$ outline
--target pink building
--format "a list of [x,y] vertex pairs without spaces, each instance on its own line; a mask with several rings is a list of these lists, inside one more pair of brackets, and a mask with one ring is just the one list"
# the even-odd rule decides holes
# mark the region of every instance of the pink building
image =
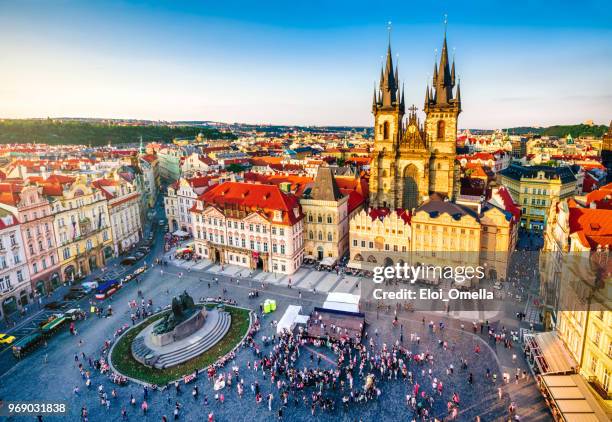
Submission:
[[50,203],[42,193],[42,187],[30,184],[24,185],[18,182],[12,183],[0,183],[0,207],[16,215],[21,225],[21,230],[31,281],[32,290],[40,294],[46,294],[58,286],[60,282],[59,265],[53,225],[53,217]]

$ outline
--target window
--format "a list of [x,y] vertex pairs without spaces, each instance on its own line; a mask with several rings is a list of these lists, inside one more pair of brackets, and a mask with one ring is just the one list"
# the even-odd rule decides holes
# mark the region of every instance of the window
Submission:
[[244,238],[241,239],[241,244],[242,248],[245,248],[246,246],[246,242]]
[[353,241],[353,246],[356,247],[358,246],[358,242],[355,238]]
[[372,241],[370,241],[369,244],[369,248],[372,249],[373,249],[374,245]]
[[333,239],[333,236],[331,232],[329,232],[327,236],[327,239],[330,243]]
[[328,224],[332,224],[332,216],[328,216],[327,218],[327,222]]
[[284,228],[279,228],[279,234],[280,236],[284,236]]
[[249,231],[251,231],[252,233],[253,229],[253,224],[251,224],[253,223],[249,224]]
[[8,267],[5,256],[1,255],[3,256],[0,256],[0,268],[5,269]]
[[277,233],[276,227],[272,227],[272,228],[271,230],[273,235],[276,235]]
[[20,259],[19,255],[17,254],[13,254],[13,261],[15,264],[19,264],[21,262]]
[[317,216],[317,221],[320,223],[322,223],[322,216],[320,215]]
[[389,122],[387,121],[386,120],[383,124],[383,139],[389,139]]
[[30,255],[34,255],[34,249],[32,243],[31,245],[30,243],[29,248]]
[[445,123],[443,120],[439,120],[437,124],[437,139],[440,140],[444,139],[445,137]]
[[37,263],[33,263],[32,266],[34,274],[35,273],[39,272],[38,271],[38,268]]
[[285,246],[286,245],[282,244],[280,246],[280,252],[281,254],[285,254]]
[[65,248],[63,251],[63,258],[65,259],[69,259],[70,257],[70,248]]
[[17,244],[16,242],[16,238],[14,234],[11,234],[10,237],[10,242],[11,246],[15,246]]
[[255,244],[253,240],[250,241],[250,246],[251,250],[255,250]]
[[272,248],[273,253],[277,253],[277,244],[274,244],[273,243]]
[[309,213],[308,216],[308,220],[309,222],[313,222],[313,218],[312,214]]
[[103,234],[103,241],[105,241],[105,242],[109,240],[109,237],[107,231],[104,231]]
[[263,250],[264,252],[268,252],[268,244],[269,243],[265,242],[263,244]]
[[591,367],[590,365],[591,372],[596,373],[598,364],[598,358],[595,356],[591,356]]
[[17,273],[17,278],[18,282],[23,282],[24,280],[23,274],[22,270],[18,270]]
[[91,239],[88,239],[86,243],[86,248],[87,250],[91,250],[93,248],[93,244]]
[[361,242],[361,247],[364,248],[365,248],[366,244],[366,243],[363,239]]
[[286,271],[286,267],[283,263],[283,265],[281,265],[281,271],[284,272]]

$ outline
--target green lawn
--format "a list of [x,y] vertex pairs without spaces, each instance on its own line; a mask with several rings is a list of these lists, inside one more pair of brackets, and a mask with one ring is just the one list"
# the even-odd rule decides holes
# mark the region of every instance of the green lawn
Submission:
[[[148,324],[143,324],[127,332],[114,347],[111,358],[113,364],[116,370],[126,376],[152,384],[162,386],[183,376],[208,366],[232,350],[242,339],[249,329],[250,320],[248,310],[229,306],[225,306],[225,310],[231,314],[231,324],[228,332],[216,345],[198,357],[179,365],[164,369],[151,368],[143,365],[134,359],[131,353],[131,344],[134,339]],[[150,323],[157,321],[165,315],[167,311],[150,318]]]

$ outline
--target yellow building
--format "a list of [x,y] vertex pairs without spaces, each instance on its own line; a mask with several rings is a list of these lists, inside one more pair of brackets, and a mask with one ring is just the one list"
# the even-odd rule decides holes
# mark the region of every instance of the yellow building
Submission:
[[500,173],[500,183],[508,189],[515,202],[521,209],[521,227],[533,230],[543,230],[546,223],[546,217],[551,204],[574,195],[576,191],[577,179],[571,167],[527,166],[511,165]]
[[612,413],[612,262],[609,255],[609,250],[612,243],[612,210],[582,207],[571,199],[550,205],[549,222],[545,232],[544,246],[540,257],[541,295],[544,302],[545,326],[550,329],[556,329],[556,333],[577,364],[577,372],[583,376],[592,389],[593,395]]
[[351,259],[349,267],[371,271],[376,266],[390,266],[396,263],[414,265],[423,264],[443,267],[448,266],[483,266],[487,277],[494,279],[506,278],[507,269],[517,236],[518,214],[507,204],[498,204],[490,202],[479,205],[474,209],[432,196],[431,199],[415,210],[413,216],[402,210],[390,212],[386,209],[372,209],[368,212],[363,211],[354,216],[350,223]]
[[51,199],[51,204],[54,215],[54,226],[60,262],[61,277],[65,281],[69,281],[86,276],[96,269],[105,266],[106,260],[113,256],[114,249],[107,201],[101,190],[94,188],[91,182],[84,177],[80,176],[72,181],[57,185],[50,184],[46,186],[46,192]]

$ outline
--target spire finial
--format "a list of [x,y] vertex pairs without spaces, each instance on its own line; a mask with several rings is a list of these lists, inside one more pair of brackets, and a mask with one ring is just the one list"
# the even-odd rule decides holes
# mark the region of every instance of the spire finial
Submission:
[[444,14],[444,37],[446,38],[447,29],[448,19],[448,15],[446,14]]
[[388,38],[388,42],[390,48],[391,40],[392,26],[392,22],[390,21],[387,22]]

